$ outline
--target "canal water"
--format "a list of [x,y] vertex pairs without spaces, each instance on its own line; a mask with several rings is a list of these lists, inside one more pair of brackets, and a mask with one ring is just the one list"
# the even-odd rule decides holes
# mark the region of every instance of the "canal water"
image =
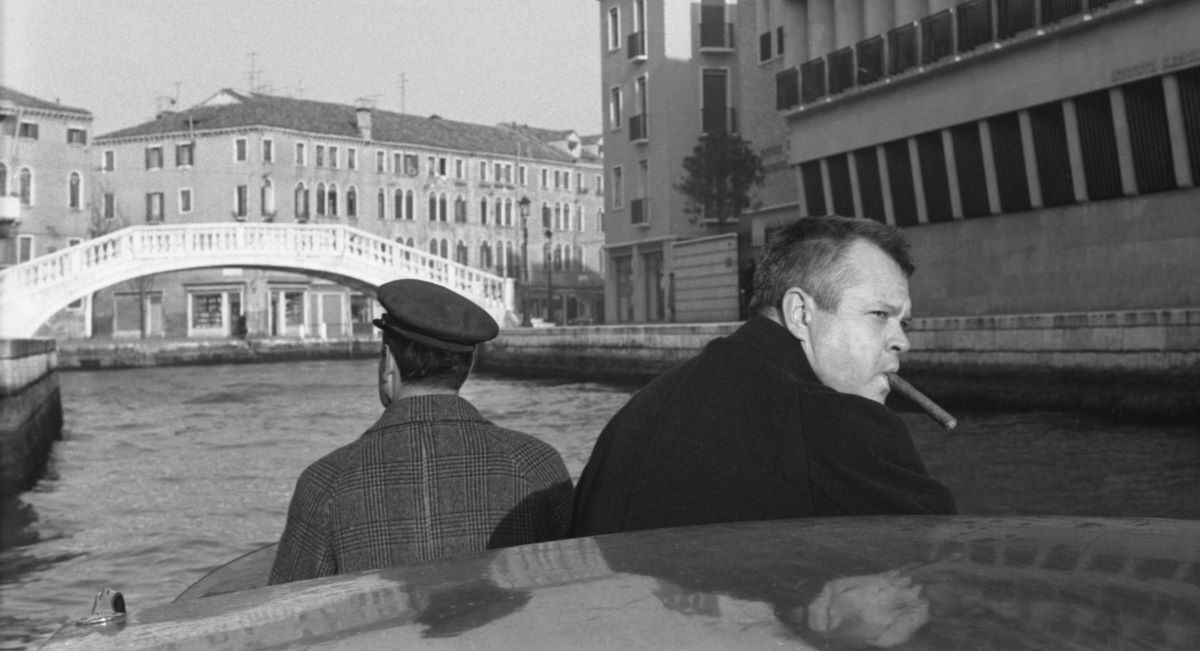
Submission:
[[[64,440],[56,444],[47,477],[0,516],[0,650],[36,648],[63,623],[88,613],[93,596],[104,586],[121,590],[131,610],[165,603],[217,565],[279,539],[296,477],[309,462],[358,436],[379,414],[373,360],[60,372],[65,421]],[[954,489],[962,512],[970,514],[1055,514],[1200,518],[1200,427],[1120,424],[1085,415],[1051,412],[956,413],[961,426],[949,435],[921,413],[902,413],[932,473]],[[600,384],[477,375],[464,386],[464,394],[495,422],[536,435],[560,450],[573,477],[579,477],[598,431],[636,388]]]

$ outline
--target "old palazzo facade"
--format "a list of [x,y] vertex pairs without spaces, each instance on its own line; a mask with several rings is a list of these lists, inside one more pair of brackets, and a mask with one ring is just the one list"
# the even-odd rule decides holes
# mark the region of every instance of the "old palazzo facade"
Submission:
[[[597,138],[582,138],[573,131],[553,131],[513,125],[488,126],[395,113],[375,108],[224,90],[199,105],[96,138],[92,148],[98,168],[91,188],[100,232],[132,224],[236,222],[336,223],[352,226],[454,261],[516,280],[520,302],[533,324],[593,322],[603,319],[601,143]],[[231,268],[180,272],[135,280],[97,294],[90,322],[93,337],[227,337],[231,336],[336,337],[371,334],[374,299],[369,293],[305,275],[254,269]],[[525,315],[516,313],[510,326]]]

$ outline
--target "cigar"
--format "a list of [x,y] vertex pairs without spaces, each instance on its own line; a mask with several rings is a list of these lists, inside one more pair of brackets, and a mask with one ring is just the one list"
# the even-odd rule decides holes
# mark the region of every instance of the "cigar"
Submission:
[[888,373],[887,375],[891,388],[921,407],[938,423],[948,430],[954,429],[957,424],[957,420],[942,408],[908,382],[895,373]]

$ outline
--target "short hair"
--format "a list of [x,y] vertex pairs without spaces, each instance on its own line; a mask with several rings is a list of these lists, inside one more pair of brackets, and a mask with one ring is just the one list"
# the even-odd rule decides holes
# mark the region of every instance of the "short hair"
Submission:
[[910,251],[911,245],[899,229],[874,220],[836,216],[803,217],[773,234],[755,271],[753,283],[753,296],[749,308],[753,314],[761,314],[770,308],[779,308],[788,289],[798,286],[813,297],[817,306],[826,311],[836,311],[843,292],[853,279],[853,270],[840,263],[849,245],[861,239],[876,245],[897,263],[907,276],[911,276],[915,270]]
[[384,331],[383,340],[390,350],[398,368],[400,376],[403,382],[422,383],[457,390],[464,384],[472,368],[474,351],[458,352],[431,347],[395,333]]

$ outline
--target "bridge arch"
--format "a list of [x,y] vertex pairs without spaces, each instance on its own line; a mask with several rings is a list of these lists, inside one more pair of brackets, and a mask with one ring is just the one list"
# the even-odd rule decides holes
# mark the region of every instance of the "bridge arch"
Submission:
[[503,325],[515,306],[513,281],[344,225],[206,223],[198,224],[132,226],[0,271],[0,338],[31,338],[39,327],[65,306],[94,292],[139,277],[189,269],[220,267],[262,268],[301,272],[335,280],[346,285],[373,289],[396,278],[418,278],[445,286],[471,298]]

